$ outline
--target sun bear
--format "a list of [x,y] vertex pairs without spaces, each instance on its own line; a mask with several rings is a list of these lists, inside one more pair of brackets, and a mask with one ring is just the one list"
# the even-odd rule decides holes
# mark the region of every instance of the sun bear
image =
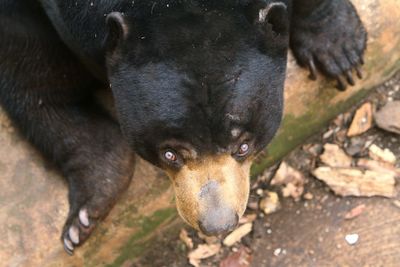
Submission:
[[[68,182],[70,210],[61,237],[65,250],[70,254],[89,237],[97,223],[106,216],[120,195],[129,185],[133,171],[135,153],[166,172],[175,188],[177,209],[184,221],[209,236],[233,230],[244,212],[249,194],[249,171],[253,159],[270,141],[280,125],[283,107],[283,93],[288,48],[290,48],[300,65],[309,69],[311,79],[316,79],[317,71],[336,81],[340,90],[354,84],[353,74],[360,78],[367,35],[353,5],[347,0],[134,0],[84,0],[0,0],[0,103],[19,130],[48,160],[54,162]],[[93,97],[99,88],[108,88],[112,93],[117,113],[116,120]]]

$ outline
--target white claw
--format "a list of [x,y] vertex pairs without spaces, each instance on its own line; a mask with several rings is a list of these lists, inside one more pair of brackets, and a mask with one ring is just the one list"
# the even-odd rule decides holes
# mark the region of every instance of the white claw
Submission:
[[71,226],[69,229],[69,236],[71,240],[74,244],[79,244],[79,229],[75,226]]
[[70,242],[72,241],[70,241],[66,238],[64,238],[64,245],[72,252],[74,249],[73,244]]
[[79,212],[79,219],[81,224],[86,227],[89,227],[90,224],[88,214],[87,209],[81,209]]

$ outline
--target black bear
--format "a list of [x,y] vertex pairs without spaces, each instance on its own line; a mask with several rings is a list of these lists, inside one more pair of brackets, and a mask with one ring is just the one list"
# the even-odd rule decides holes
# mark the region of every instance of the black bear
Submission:
[[[361,78],[360,67],[366,45],[366,32],[352,4],[347,0],[122,0],[0,0],[0,103],[18,128],[47,158],[55,163],[68,181],[70,210],[62,235],[65,250],[70,253],[87,239],[97,223],[106,216],[117,199],[130,183],[134,162],[133,151],[151,163],[166,171],[174,185],[178,212],[187,223],[209,235],[233,230],[245,209],[249,192],[249,170],[252,160],[270,141],[280,124],[283,106],[283,92],[288,47],[291,48],[299,64],[310,69],[310,78],[315,79],[317,71],[337,80],[339,89],[344,90],[347,84],[354,85],[353,72]],[[118,120],[113,119],[93,97],[94,93],[101,88],[110,88],[113,94]]]

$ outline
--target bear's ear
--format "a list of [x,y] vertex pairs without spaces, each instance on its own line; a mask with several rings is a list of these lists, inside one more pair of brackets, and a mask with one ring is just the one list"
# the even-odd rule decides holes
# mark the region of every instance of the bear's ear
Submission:
[[111,51],[115,50],[115,49],[121,41],[123,41],[127,37],[129,29],[127,24],[124,19],[122,14],[119,12],[113,12],[109,14],[108,14],[106,18],[106,22],[107,30],[105,40],[105,48],[107,51]]
[[282,2],[273,2],[268,4],[268,5],[258,9],[258,11],[255,15],[254,21],[256,24],[260,24],[266,27],[271,28],[272,32],[278,35],[285,35],[289,33],[289,16],[287,6]]

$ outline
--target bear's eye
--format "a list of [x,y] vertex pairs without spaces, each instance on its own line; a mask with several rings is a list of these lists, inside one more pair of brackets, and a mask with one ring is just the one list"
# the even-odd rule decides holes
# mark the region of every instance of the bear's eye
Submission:
[[167,150],[164,154],[165,159],[167,159],[169,161],[175,162],[177,159],[177,157],[175,153],[173,152],[168,150],[168,152]]
[[237,155],[242,157],[243,156],[247,155],[247,154],[249,151],[249,145],[246,143],[242,143],[239,148],[238,153],[237,151]]

